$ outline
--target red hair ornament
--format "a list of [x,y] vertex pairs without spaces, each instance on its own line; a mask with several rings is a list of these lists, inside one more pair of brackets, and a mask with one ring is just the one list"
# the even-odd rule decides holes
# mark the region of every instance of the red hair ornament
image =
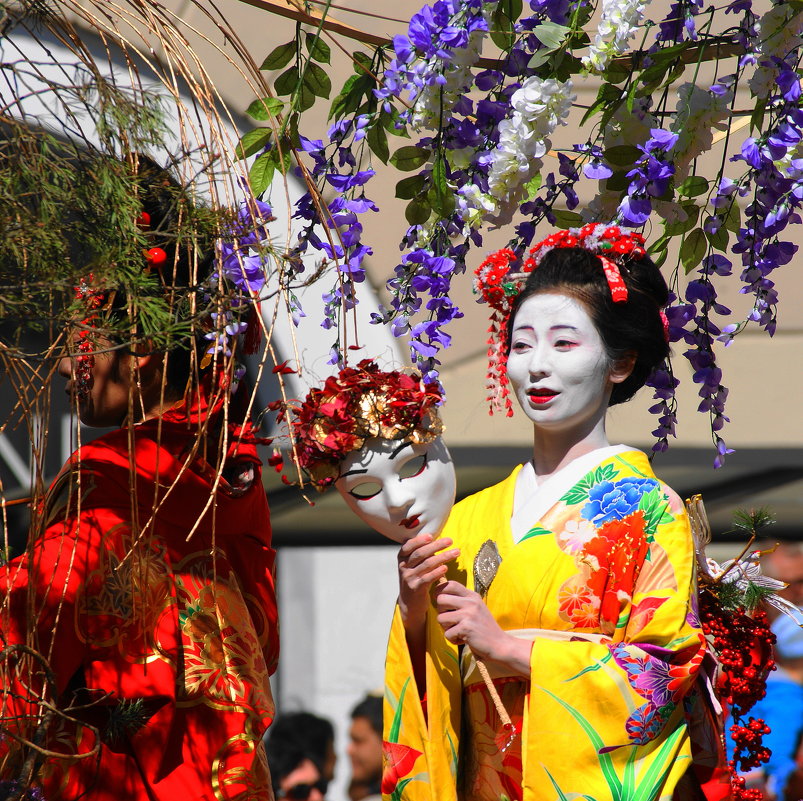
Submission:
[[514,300],[520,294],[529,273],[535,269],[547,253],[556,248],[581,248],[599,257],[614,303],[627,302],[628,291],[617,262],[631,258],[641,258],[646,255],[643,235],[614,225],[588,224],[581,228],[557,231],[532,247],[519,267],[519,257],[509,248],[504,248],[488,256],[475,271],[474,291],[492,307],[487,344],[489,364],[487,379],[489,413],[504,410],[507,416],[512,416],[513,412],[506,369],[505,336]]

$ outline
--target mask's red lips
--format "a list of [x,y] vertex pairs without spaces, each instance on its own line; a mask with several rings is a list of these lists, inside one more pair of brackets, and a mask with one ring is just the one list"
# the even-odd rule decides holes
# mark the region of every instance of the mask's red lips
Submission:
[[414,515],[404,519],[400,521],[399,526],[411,530],[415,528],[420,524],[419,515]]

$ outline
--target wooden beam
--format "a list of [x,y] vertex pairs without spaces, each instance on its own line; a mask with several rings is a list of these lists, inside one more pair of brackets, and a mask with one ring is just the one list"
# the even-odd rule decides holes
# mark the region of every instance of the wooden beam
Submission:
[[[317,27],[321,24],[322,14],[314,10],[308,11],[304,10],[302,0],[239,0],[244,3],[287,18]],[[336,33],[358,41],[376,46],[389,45],[391,40],[385,37],[369,33],[356,28],[327,15],[323,22],[323,29],[332,33]]]

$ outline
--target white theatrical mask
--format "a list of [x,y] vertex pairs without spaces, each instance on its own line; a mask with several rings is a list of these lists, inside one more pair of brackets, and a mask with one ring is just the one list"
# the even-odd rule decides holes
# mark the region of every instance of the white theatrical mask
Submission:
[[362,448],[349,454],[341,463],[341,474],[335,485],[349,507],[370,526],[394,542],[401,543],[419,533],[427,533],[436,538],[445,524],[455,499],[456,480],[453,462],[442,438],[438,437],[429,443],[413,444],[408,440],[389,440],[378,438],[368,440]]
[[604,419],[613,384],[623,381],[630,374],[630,360],[620,366],[611,364],[600,335],[586,308],[580,301],[565,295],[545,292],[528,297],[517,310],[512,326],[511,347],[507,362],[507,371],[510,382],[522,410],[537,427],[559,431],[585,431],[600,425]]

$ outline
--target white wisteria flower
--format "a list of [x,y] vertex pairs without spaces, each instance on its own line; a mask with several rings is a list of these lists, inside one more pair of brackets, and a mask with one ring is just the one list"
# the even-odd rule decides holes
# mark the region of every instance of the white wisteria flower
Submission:
[[592,72],[601,73],[606,67],[610,59],[626,50],[629,42],[640,23],[646,3],[641,0],[604,0],[602,14],[594,41],[590,47],[589,52],[582,60],[585,67]]
[[506,207],[520,198],[526,183],[541,169],[542,159],[551,146],[549,137],[559,124],[564,124],[576,97],[571,80],[563,82],[553,79],[542,79],[532,75],[511,97],[512,115],[499,123],[499,142],[492,153],[488,179],[488,193]]
[[713,146],[713,129],[723,129],[723,125],[730,117],[729,108],[733,98],[733,85],[725,87],[721,82],[722,92],[715,92],[698,87],[691,83],[683,83],[678,90],[678,102],[671,130],[679,135],[672,152],[676,171],[676,182],[682,181],[686,176],[688,165],[697,157]]
[[757,48],[756,54],[759,65],[748,83],[751,91],[756,98],[765,99],[770,95],[774,88],[777,71],[774,67],[763,66],[760,62],[770,60],[774,55],[784,58],[803,44],[803,12],[799,12],[783,1],[769,9],[761,18],[758,24],[756,36]]

